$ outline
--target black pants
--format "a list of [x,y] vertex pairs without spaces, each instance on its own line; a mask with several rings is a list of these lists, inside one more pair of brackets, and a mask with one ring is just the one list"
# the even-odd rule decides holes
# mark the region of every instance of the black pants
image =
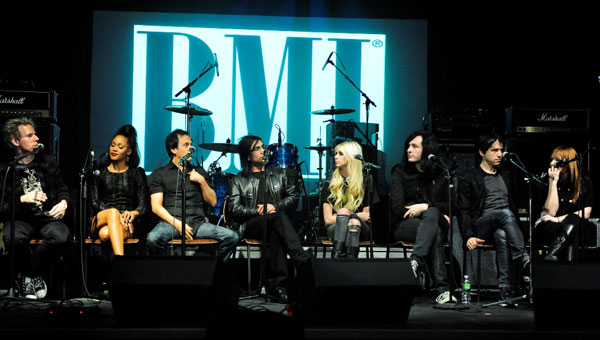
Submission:
[[[23,275],[33,277],[44,276],[55,256],[58,249],[66,244],[69,234],[69,228],[61,221],[44,222],[38,223],[15,220],[14,260],[15,272],[21,272]],[[12,227],[10,221],[5,223],[3,239],[7,249],[11,250],[11,231]],[[29,245],[29,241],[34,238],[41,238],[43,241],[32,253]]]
[[449,289],[443,244],[447,239],[448,224],[444,217],[438,209],[434,207],[430,207],[418,217],[409,218],[401,222],[394,226],[393,233],[394,240],[410,242],[416,243],[413,248],[412,255],[421,258],[429,257],[432,267],[432,274],[434,282],[434,288],[440,293]]
[[[297,267],[310,259],[311,255],[303,249],[301,242],[295,229],[288,216],[285,212],[278,212],[266,215],[266,240],[267,242],[266,253],[260,256],[266,256],[267,264],[267,288],[273,288],[284,285],[289,277],[287,267],[286,254],[290,256],[293,264]],[[262,239],[263,216],[261,215],[252,218],[246,222],[246,226],[243,237],[248,238]]]

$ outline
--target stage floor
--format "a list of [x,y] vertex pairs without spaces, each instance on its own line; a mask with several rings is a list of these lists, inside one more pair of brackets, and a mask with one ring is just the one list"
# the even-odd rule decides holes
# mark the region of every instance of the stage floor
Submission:
[[[361,323],[337,324],[317,323],[302,325],[289,315],[286,305],[267,301],[263,298],[240,300],[239,309],[251,314],[257,321],[256,325],[241,324],[234,315],[230,320],[224,320],[229,328],[225,334],[245,334],[247,338],[270,338],[273,334],[273,322],[291,325],[288,334],[281,334],[281,339],[303,338],[310,339],[464,339],[484,336],[486,340],[493,339],[598,339],[600,334],[597,330],[545,330],[536,328],[532,304],[526,300],[519,301],[518,308],[506,308],[495,305],[483,308],[482,304],[492,303],[495,293],[483,297],[479,305],[475,304],[467,310],[443,309],[434,308],[433,297],[425,294],[415,294],[407,321],[393,324]],[[190,339],[215,338],[207,330],[211,325],[196,327],[122,327],[117,324],[113,312],[111,302],[107,299],[77,298],[63,301],[57,300],[32,301],[5,297],[0,300],[0,339],[14,339],[34,336],[88,339]],[[336,312],[333,305],[331,313]]]

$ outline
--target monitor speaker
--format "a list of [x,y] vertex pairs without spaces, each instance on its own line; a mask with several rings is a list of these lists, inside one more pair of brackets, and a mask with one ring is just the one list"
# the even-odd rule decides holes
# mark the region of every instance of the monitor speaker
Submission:
[[302,301],[302,316],[306,321],[316,323],[328,322],[339,323],[351,323],[355,324],[364,322],[395,325],[400,324],[408,318],[414,295],[419,287],[417,281],[412,274],[409,259],[313,259],[311,269],[304,274],[310,275],[310,279],[304,281],[305,287],[309,288]]
[[131,257],[115,257],[112,263],[108,284],[113,310],[117,323],[122,326],[147,326],[156,327],[177,326],[188,327],[205,325],[218,312],[236,308],[239,297],[239,289],[233,275],[222,261],[191,256],[181,257]]
[[596,262],[539,262],[533,264],[533,297],[534,315],[536,327],[558,329],[591,328],[600,328],[596,315],[594,311],[600,302],[600,263]]

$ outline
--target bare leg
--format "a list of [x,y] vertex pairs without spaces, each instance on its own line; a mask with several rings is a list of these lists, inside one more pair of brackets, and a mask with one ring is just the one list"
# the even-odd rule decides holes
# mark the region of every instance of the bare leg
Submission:
[[124,237],[125,239],[124,227],[120,220],[120,212],[116,209],[107,209],[97,213],[97,228],[100,228],[99,235],[102,242],[106,242],[110,239],[114,255],[124,255]]

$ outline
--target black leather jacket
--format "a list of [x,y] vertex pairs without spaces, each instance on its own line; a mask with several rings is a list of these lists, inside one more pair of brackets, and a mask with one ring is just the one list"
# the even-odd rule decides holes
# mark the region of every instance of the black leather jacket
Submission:
[[[240,172],[232,178],[230,182],[230,191],[227,199],[225,211],[227,223],[230,228],[243,232],[245,222],[253,217],[258,216],[257,206],[259,185],[260,181],[256,176],[247,176]],[[266,168],[267,195],[270,195],[276,210],[285,212],[291,214],[296,210],[298,203],[298,190],[292,178],[284,168]]]

